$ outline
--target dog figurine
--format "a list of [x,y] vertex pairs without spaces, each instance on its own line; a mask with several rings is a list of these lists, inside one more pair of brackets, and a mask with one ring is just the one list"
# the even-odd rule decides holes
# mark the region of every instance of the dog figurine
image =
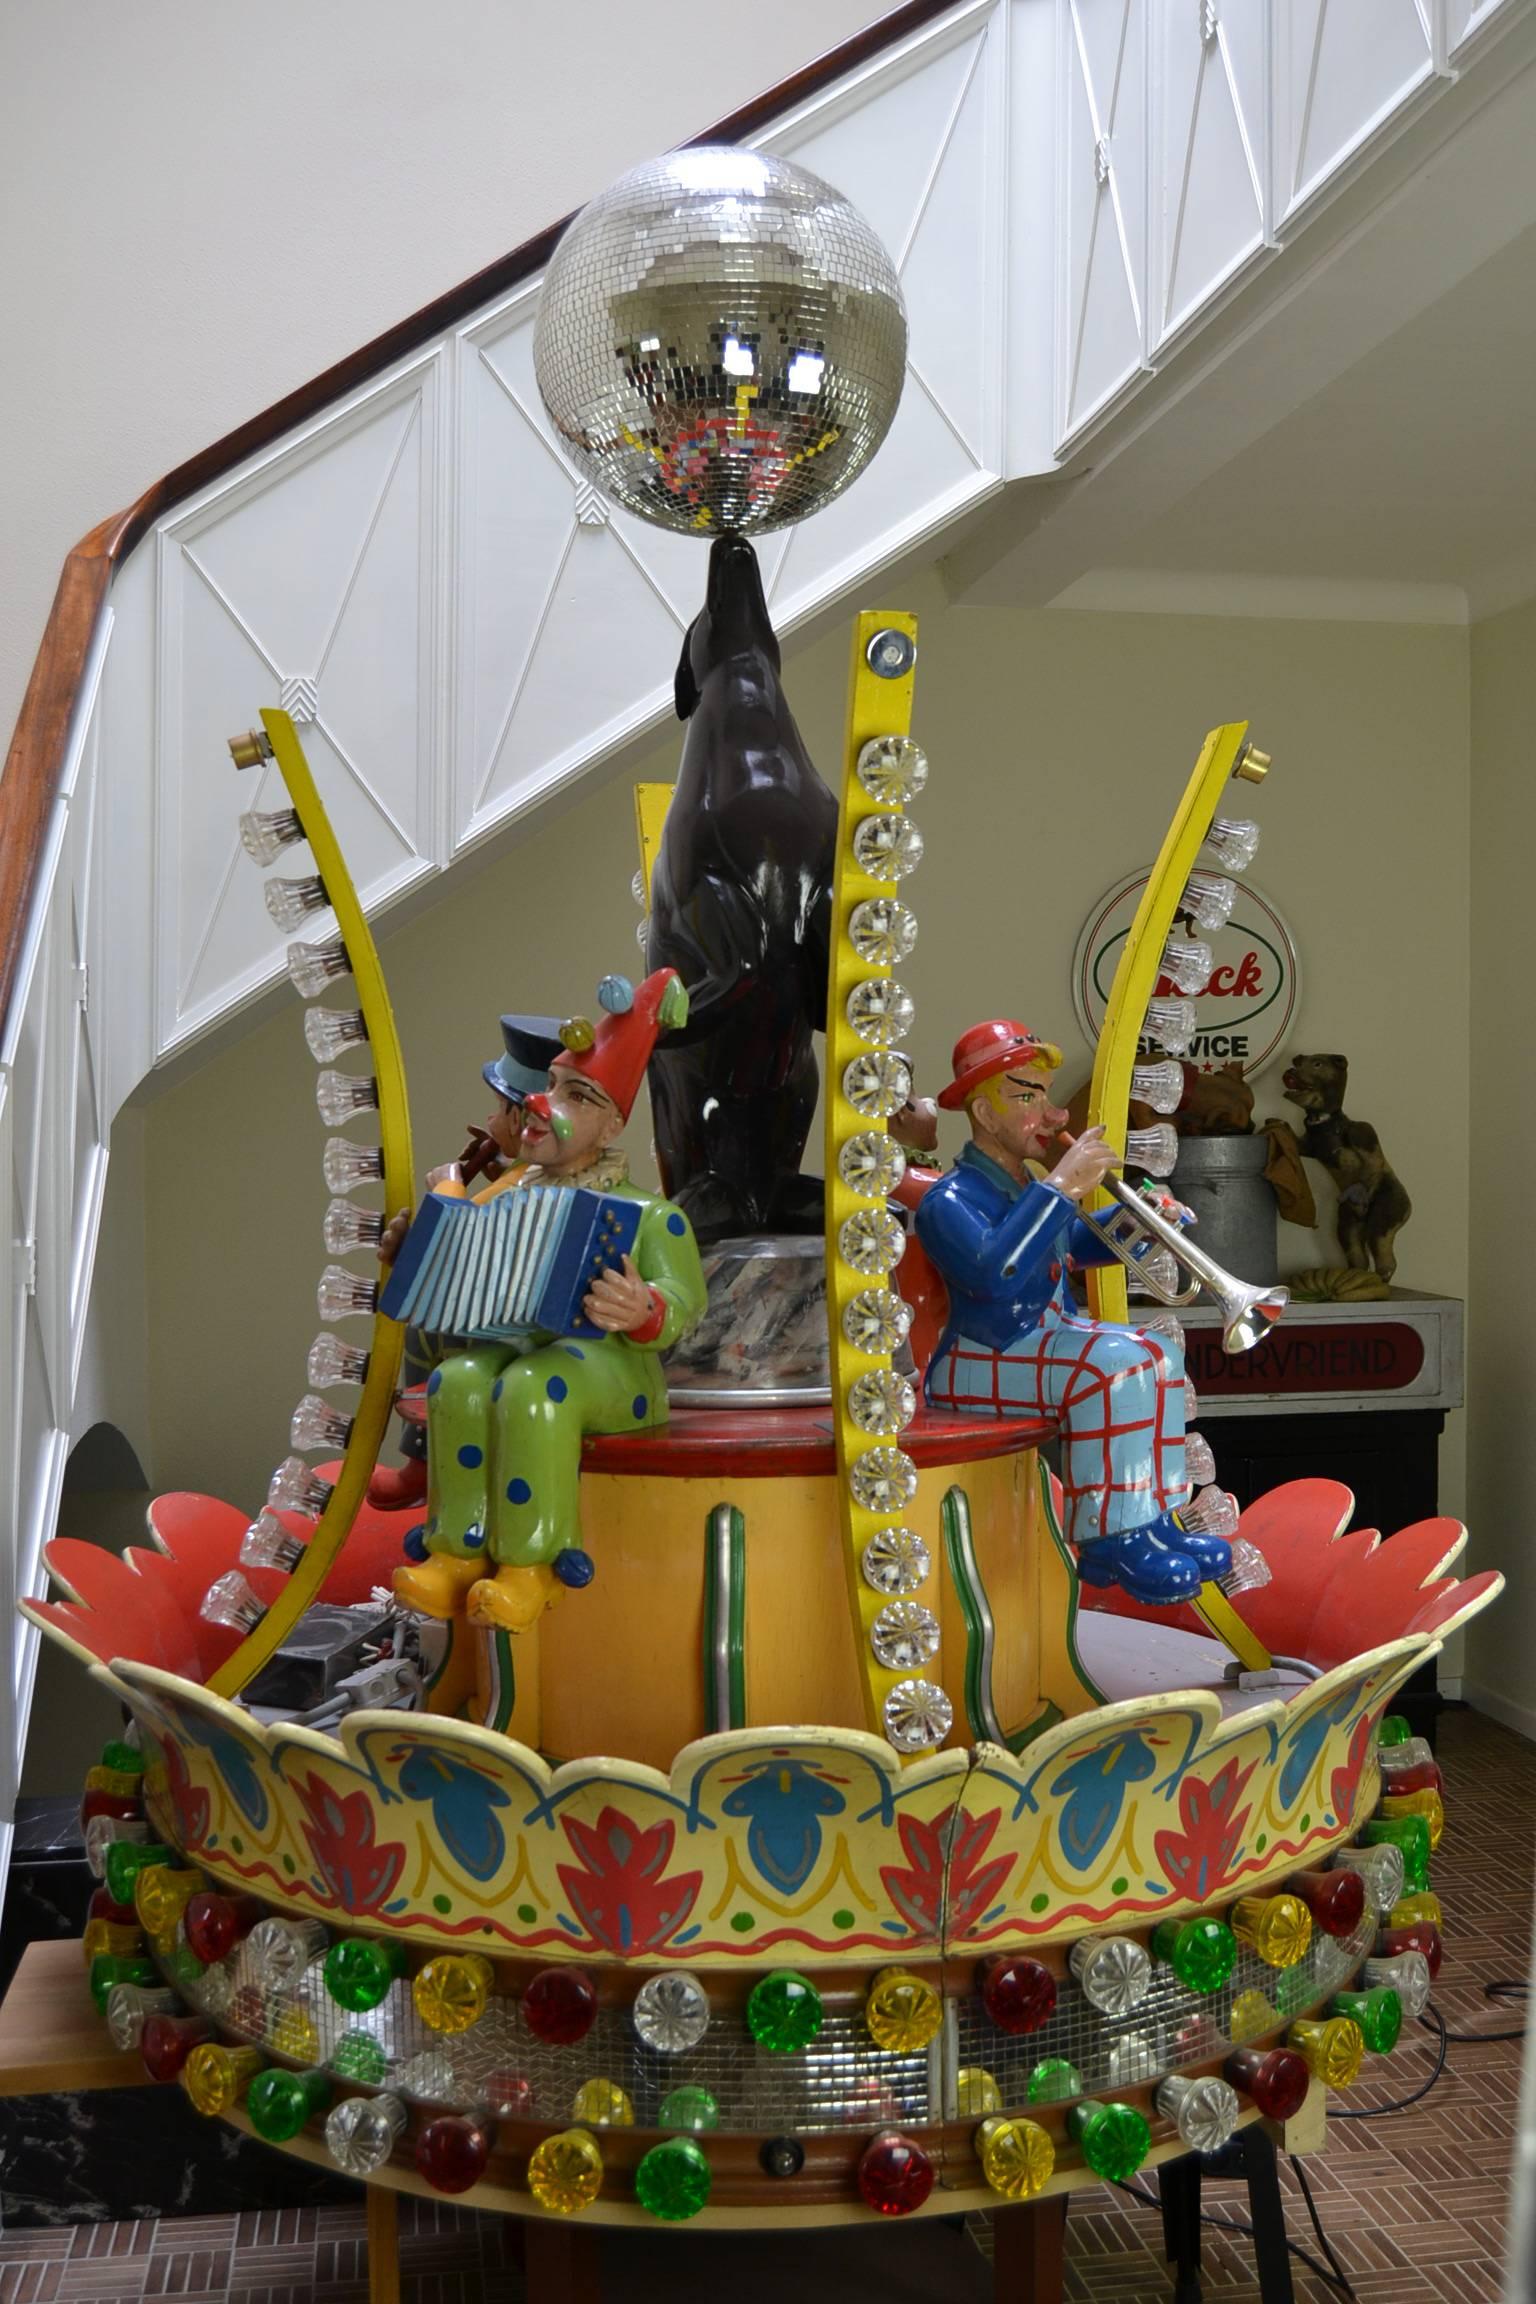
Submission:
[[1382,1280],[1390,1282],[1396,1269],[1394,1239],[1413,1211],[1409,1197],[1384,1155],[1375,1128],[1348,1118],[1343,1110],[1348,1074],[1347,1060],[1340,1054],[1297,1054],[1283,1074],[1284,1094],[1307,1116],[1300,1147],[1304,1155],[1321,1163],[1338,1188],[1337,1230],[1341,1248],[1350,1267],[1360,1271],[1372,1266]]

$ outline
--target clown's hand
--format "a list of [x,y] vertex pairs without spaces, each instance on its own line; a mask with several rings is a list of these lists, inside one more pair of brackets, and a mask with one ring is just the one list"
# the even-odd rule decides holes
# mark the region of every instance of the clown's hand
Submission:
[[402,1209],[393,1216],[385,1227],[380,1239],[378,1250],[379,1261],[387,1267],[392,1266],[407,1235],[412,1219],[409,1209]]
[[600,1275],[586,1295],[583,1305],[585,1316],[604,1332],[624,1334],[643,1328],[653,1319],[655,1309],[650,1288],[640,1274],[631,1256],[625,1254],[622,1271],[611,1269]]
[[1075,1139],[1061,1130],[1061,1139],[1068,1146],[1063,1156],[1049,1172],[1046,1180],[1067,1198],[1077,1203],[1098,1187],[1121,1165],[1119,1157],[1105,1141],[1103,1126],[1096,1125],[1085,1129]]

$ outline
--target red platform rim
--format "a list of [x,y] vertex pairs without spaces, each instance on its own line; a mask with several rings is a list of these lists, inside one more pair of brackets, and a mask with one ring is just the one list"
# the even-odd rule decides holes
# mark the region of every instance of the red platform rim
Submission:
[[[674,1406],[668,1426],[632,1434],[588,1437],[583,1446],[582,1467],[589,1473],[674,1477],[833,1475],[836,1470],[834,1416],[829,1406],[710,1410]],[[924,1409],[901,1436],[899,1444],[921,1470],[1003,1457],[1039,1445],[1053,1437],[1054,1427],[1039,1420],[935,1412]]]

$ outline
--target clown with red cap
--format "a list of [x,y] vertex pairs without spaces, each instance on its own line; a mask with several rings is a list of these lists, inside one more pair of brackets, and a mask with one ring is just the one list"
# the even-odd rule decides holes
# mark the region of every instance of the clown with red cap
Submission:
[[[622,977],[604,978],[599,1021],[569,1019],[543,1089],[524,1097],[520,1168],[504,1187],[521,1191],[577,1186],[644,1203],[632,1252],[592,1283],[581,1309],[603,1335],[578,1341],[532,1332],[515,1342],[475,1342],[443,1361],[428,1383],[428,1518],[406,1541],[411,1563],[394,1574],[396,1597],[418,1613],[446,1619],[460,1612],[499,1630],[521,1631],[534,1623],[562,1588],[590,1581],[593,1563],[580,1545],[579,1470],[583,1434],[641,1430],[667,1421],[667,1394],[659,1356],[696,1323],[706,1304],[705,1284],[692,1229],[680,1209],[635,1189],[616,1141],[629,1116],[659,1032],[686,1021],[687,997],[675,971],[663,968],[634,988]],[[460,1197],[464,1187],[450,1175],[436,1189]]]
[[1119,1586],[1149,1605],[1170,1605],[1193,1598],[1203,1581],[1226,1574],[1232,1557],[1225,1542],[1183,1524],[1176,1509],[1189,1495],[1184,1446],[1184,1371],[1180,1349],[1128,1326],[1079,1317],[1067,1303],[1064,1276],[1068,1263],[1107,1263],[1112,1253],[1079,1217],[1078,1208],[1118,1163],[1100,1128],[1086,1129],[1046,1171],[1038,1166],[1068,1119],[1049,1094],[1062,1052],[1014,1020],[993,1019],[971,1027],[954,1046],[951,1083],[937,1097],[941,1108],[966,1111],[973,1136],[957,1164],[916,1203],[916,1235],[949,1289],[949,1318],[925,1381],[933,1404],[972,1413],[1046,1417],[1060,1427],[1067,1533],[1077,1548],[1080,1574],[1089,1584]]

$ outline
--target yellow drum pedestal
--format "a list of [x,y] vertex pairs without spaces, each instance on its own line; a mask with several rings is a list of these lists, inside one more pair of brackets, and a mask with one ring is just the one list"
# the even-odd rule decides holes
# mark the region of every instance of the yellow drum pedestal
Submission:
[[[510,1733],[556,1759],[603,1752],[665,1769],[688,1741],[727,1726],[867,1726],[843,1571],[834,1450],[827,1418],[814,1409],[719,1413],[679,1410],[665,1431],[588,1442],[582,1478],[583,1543],[597,1565],[593,1583],[569,1594],[513,1646],[518,1695]],[[975,1701],[981,1687],[1005,1735],[1044,1717],[1079,1711],[1097,1700],[1071,1660],[1074,1584],[1041,1504],[1036,1446],[1043,1428],[1020,1421],[924,1416],[902,1438],[920,1471],[919,1491],[902,1517],[929,1548],[930,1576],[912,1595],[940,1618],[940,1672],[955,1709],[951,1744],[967,1745],[989,1732]],[[720,1589],[720,1564],[730,1556],[718,1522],[722,1508],[740,1514],[737,1705],[727,1708],[718,1693],[730,1684],[731,1594]],[[971,1559],[957,1584],[943,1501],[970,1527]]]

